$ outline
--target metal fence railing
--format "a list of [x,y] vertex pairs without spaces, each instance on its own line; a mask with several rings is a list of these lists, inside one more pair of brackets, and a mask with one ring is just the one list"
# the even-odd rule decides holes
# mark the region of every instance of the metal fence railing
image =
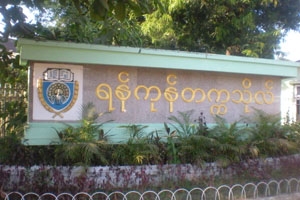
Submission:
[[7,83],[3,85],[0,84],[0,137],[5,135],[7,127],[7,125],[11,117],[13,117],[13,113],[8,113],[8,108],[7,106],[9,102],[20,101],[20,102],[25,100],[26,92],[26,86],[22,85],[12,85]]
[[194,188],[189,190],[181,188],[174,191],[166,189],[159,191],[144,191],[146,192],[132,191],[126,192],[116,191],[109,193],[99,191],[91,194],[85,192],[81,192],[76,194],[64,193],[57,194],[49,193],[39,194],[32,192],[25,193],[15,192],[6,193],[2,191],[1,197],[6,200],[14,200],[18,199],[23,200],[90,200],[183,200],[212,200],[257,199],[264,199],[271,196],[275,197],[278,196],[283,195],[287,196],[300,195],[299,186],[300,179],[292,178],[278,181],[274,180],[267,182],[260,182],[256,184],[252,183],[248,183],[243,185],[239,184],[231,185],[233,186],[224,185],[217,187],[208,187],[203,189],[199,188]]

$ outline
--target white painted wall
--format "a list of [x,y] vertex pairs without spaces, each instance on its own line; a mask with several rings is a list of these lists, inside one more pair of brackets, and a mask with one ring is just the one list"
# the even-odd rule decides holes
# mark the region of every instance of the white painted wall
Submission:
[[[287,113],[290,118],[291,121],[296,121],[297,119],[297,110],[296,105],[297,101],[295,96],[296,94],[296,88],[297,86],[300,87],[300,69],[298,66],[298,70],[297,77],[295,78],[284,79],[282,80],[281,101],[281,114],[283,121],[283,123],[286,119]],[[298,120],[300,119],[298,115]]]
[[294,97],[294,85],[292,85],[292,82],[296,80],[294,79],[283,79],[282,82],[281,101],[281,112],[282,122],[286,122],[287,118],[288,115],[291,121],[296,121],[296,101]]

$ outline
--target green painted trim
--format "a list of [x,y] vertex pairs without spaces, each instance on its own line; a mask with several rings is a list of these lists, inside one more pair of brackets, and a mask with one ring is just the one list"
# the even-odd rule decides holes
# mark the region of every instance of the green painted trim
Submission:
[[[81,124],[73,122],[72,123],[52,122],[32,122],[28,124],[25,130],[25,136],[22,142],[26,145],[55,145],[60,143],[60,140],[56,132],[62,130],[68,126],[65,125],[77,126]],[[115,144],[126,143],[130,137],[130,134],[125,127],[133,124],[121,123],[106,123],[101,127],[104,131],[106,135],[110,144]],[[159,136],[162,141],[166,141],[168,135],[165,129],[164,123],[140,123],[135,125],[147,126],[147,128],[143,129],[144,136],[150,136],[150,134],[153,134],[153,137]],[[217,125],[215,123],[207,124],[208,129],[210,129]],[[168,127],[170,128],[170,133],[176,129],[172,125],[168,123]],[[240,123],[241,127],[243,127],[246,125],[244,123]]]
[[25,39],[18,39],[18,46],[20,50],[21,64],[25,64],[29,61],[41,61],[46,62],[84,64],[113,65],[123,66],[144,67],[156,68],[175,69],[193,70],[217,72],[236,73],[245,74],[264,75],[286,77],[297,77],[297,70],[300,65],[300,63],[294,62],[266,59],[231,56],[203,53],[198,53],[178,51],[146,49],[142,48],[122,47],[85,44],[48,41],[37,41]]
[[27,145],[50,145],[59,143],[60,141],[56,131],[61,129],[65,126],[61,123],[29,123],[25,128],[25,134],[23,139],[23,143]]
[[[65,128],[67,123],[67,125],[76,126],[80,123],[72,123],[48,122],[50,123],[44,122],[30,122],[25,128],[25,135],[23,141],[24,144],[31,145],[54,145],[60,142],[57,132]],[[108,137],[110,143],[119,143],[126,142],[129,137],[129,133],[125,127],[131,124],[117,123],[106,123],[101,127],[104,131]],[[165,138],[164,124],[156,123],[151,123],[147,124],[138,124],[148,126],[148,128],[144,129],[144,134],[148,134],[156,130],[159,135],[163,135]]]
[[[24,144],[29,145],[52,145],[59,144],[60,140],[57,134],[57,132],[67,127],[66,124],[73,126],[79,125],[79,123],[71,123],[49,122],[50,123],[44,122],[30,122],[25,129],[25,135],[23,141]],[[104,131],[108,138],[108,142],[114,144],[127,142],[130,136],[130,134],[126,128],[126,126],[129,126],[133,124],[119,123],[106,123],[101,127]],[[147,128],[143,129],[144,136],[148,135],[152,133],[154,137],[159,136],[162,140],[166,140],[167,136],[167,133],[164,126],[164,123],[140,123],[135,125],[147,126]],[[169,123],[168,125],[171,132],[175,130]],[[207,125],[209,127],[216,125],[212,123]]]

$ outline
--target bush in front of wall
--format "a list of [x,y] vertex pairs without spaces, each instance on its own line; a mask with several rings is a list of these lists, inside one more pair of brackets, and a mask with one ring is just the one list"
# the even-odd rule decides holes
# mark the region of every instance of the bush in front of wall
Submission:
[[180,140],[180,145],[178,145],[178,154],[180,162],[181,163],[190,163],[200,165],[202,165],[207,162],[214,162],[215,160],[214,154],[215,155],[214,149],[216,144],[216,140],[213,140],[215,139],[200,135],[192,135],[192,136]]
[[[200,115],[197,120],[193,119],[194,110],[190,110],[185,112],[178,112],[178,116],[173,115],[168,118],[170,120],[169,127],[167,123],[164,123],[165,129],[167,133],[167,141],[166,143],[169,156],[169,163],[199,163],[207,161],[209,156],[208,154],[212,141],[207,137],[208,129],[206,125],[205,118],[201,111]],[[170,129],[173,128],[173,130]]]
[[208,137],[214,141],[214,147],[212,147],[214,153],[210,156],[214,156],[216,162],[221,163],[222,166],[227,166],[233,163],[240,162],[245,154],[247,150],[246,148],[247,140],[244,136],[248,134],[247,127],[243,124],[239,123],[238,121],[231,123],[227,123],[225,119],[219,116],[215,116],[215,120],[216,124],[209,132]]
[[179,148],[179,153],[182,161],[189,163],[195,163],[216,162],[220,163],[224,167],[241,160],[246,151],[246,140],[242,137],[245,131],[244,127],[235,122],[231,124],[227,123],[224,119],[219,116],[215,117],[216,124],[214,127],[206,131],[205,135],[201,134],[194,134],[189,137],[185,138],[181,138]]
[[197,133],[198,129],[198,128],[194,122],[195,121],[192,117],[194,110],[191,110],[183,112],[179,111],[178,114],[178,116],[173,115],[168,118],[171,122],[170,124],[176,132],[176,135],[181,138],[188,137]]
[[[62,133],[62,145],[52,146],[25,146],[17,139],[0,141],[4,148],[0,149],[0,155],[9,155],[11,151],[4,151],[9,144],[14,144],[12,148],[27,155],[18,158],[12,153],[12,158],[5,161],[5,157],[1,157],[0,174],[0,183],[5,191],[17,191],[24,192],[31,191],[39,193],[50,192],[57,194],[63,192],[71,192],[69,193],[104,191],[110,192],[119,189],[125,191],[134,188],[141,191],[149,189],[162,188],[175,189],[183,186],[190,187],[202,185],[207,186],[215,185],[222,181],[226,181],[230,183],[239,183],[276,178],[288,177],[299,174],[298,165],[300,161],[300,155],[283,157],[281,156],[299,153],[300,125],[296,122],[281,124],[277,115],[270,115],[261,111],[255,111],[252,117],[244,123],[227,123],[225,119],[219,116],[215,117],[216,125],[210,128],[204,127],[198,128],[202,124],[192,119],[189,111],[186,115],[182,112],[176,119],[177,123],[187,123],[189,124],[176,126],[165,123],[166,138],[162,137],[160,132],[146,133],[147,127],[140,125],[130,125],[125,127],[130,137],[126,143],[118,144],[112,144],[106,143],[105,135],[93,120],[84,121],[79,127],[67,127]],[[94,145],[98,150],[84,158],[85,150],[81,145]],[[75,153],[62,162],[55,153],[61,152],[65,154],[64,150]],[[60,149],[70,146],[78,144],[80,148],[70,151],[70,149]],[[2,164],[23,164],[27,167],[21,167],[15,166],[11,168]],[[18,176],[14,176],[14,170],[18,170]],[[176,131],[186,131],[181,134]],[[36,164],[40,166],[28,167]],[[82,166],[76,167],[79,162]],[[136,182],[139,186],[133,186]],[[263,159],[266,157],[274,158]],[[17,159],[14,163],[13,158]]]
[[100,161],[100,163],[106,165],[108,162],[105,156],[105,149],[107,142],[107,138],[101,127],[106,122],[100,123],[95,122],[102,113],[98,114],[95,109],[95,107],[92,103],[88,103],[82,107],[82,119],[79,126],[66,125],[67,127],[61,131],[56,131],[62,143],[56,145],[56,151],[57,159],[59,163],[74,165],[81,165],[90,166],[94,160]]
[[155,145],[151,139],[151,135],[144,132],[147,127],[148,126],[132,124],[133,125],[123,126],[121,127],[126,129],[128,134],[129,134],[129,138],[125,144],[116,145],[116,147],[112,154],[112,158],[116,163],[114,164],[121,165],[133,165],[152,164],[156,164],[161,163],[161,159],[159,151],[159,146]]
[[254,114],[250,120],[248,120],[249,126],[249,132],[247,142],[247,146],[249,154],[253,157],[273,157],[286,155],[291,154],[298,151],[299,147],[299,141],[292,140],[297,138],[298,133],[292,130],[294,124],[288,124],[282,125],[280,115],[271,115],[261,110],[255,110]]
[[[285,137],[289,140],[287,141],[293,141],[296,146],[299,147],[300,145],[300,123],[296,121],[290,121],[292,122],[287,121],[283,124],[282,129],[285,133]],[[298,152],[298,148],[292,150],[295,150],[289,153]]]
[[116,165],[179,164],[201,164],[209,162],[218,162],[226,166],[233,163],[246,160],[250,158],[273,157],[299,153],[300,141],[300,125],[296,122],[281,124],[280,119],[277,115],[270,115],[258,110],[253,112],[253,116],[248,119],[243,119],[243,123],[227,123],[225,119],[219,116],[215,118],[216,123],[215,127],[207,128],[203,112],[198,119],[194,120],[192,116],[192,111],[182,112],[176,116],[170,117],[170,122],[165,124],[165,130],[159,130],[148,134],[144,125],[134,124],[122,127],[128,130],[129,138],[127,142],[120,144],[108,144],[106,135],[101,129],[101,124],[95,122],[95,119],[99,116],[95,111],[93,106],[89,105],[89,109],[86,109],[86,116],[78,126],[72,126],[66,125],[66,128],[59,132],[62,143],[58,145],[44,146],[27,146],[22,144],[20,137],[8,137],[0,138],[1,149],[0,150],[0,163],[3,164],[28,166],[37,165],[73,165],[80,164],[85,166]]
[[28,148],[22,144],[22,142],[20,134],[10,133],[5,136],[1,137],[0,138],[0,148],[1,146],[0,153],[0,163],[4,164],[15,165],[13,164],[19,165],[23,165],[21,164],[27,165],[29,164],[31,159],[28,150]]

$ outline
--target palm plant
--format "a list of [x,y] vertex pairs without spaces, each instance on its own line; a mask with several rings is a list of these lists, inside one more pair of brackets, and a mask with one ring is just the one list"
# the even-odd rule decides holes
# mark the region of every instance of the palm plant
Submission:
[[206,137],[209,131],[206,125],[205,118],[202,112],[197,120],[192,119],[193,113],[194,115],[194,110],[190,110],[183,112],[178,111],[178,116],[170,116],[168,119],[173,122],[171,125],[174,129],[174,131],[168,132],[167,143],[170,151],[173,158],[173,163],[178,163],[180,158],[180,162],[196,163],[200,163],[206,161],[212,161],[211,153],[210,151],[214,142],[211,138]]
[[126,144],[118,144],[112,155],[113,159],[119,164],[124,164],[128,165],[137,164],[155,164],[159,162],[160,162],[160,158],[158,149],[159,149],[157,145],[153,144],[149,138],[147,133],[145,133],[145,130],[148,126],[132,124],[132,125],[121,126],[121,128],[126,128],[128,133],[129,133],[129,138]]
[[124,128],[126,129],[128,134],[129,134],[129,138],[128,141],[131,142],[137,142],[143,139],[147,134],[145,133],[145,129],[149,127],[146,125],[141,125],[133,124],[129,124],[131,125],[120,126],[120,128]]
[[[170,160],[170,153],[173,155],[177,155],[175,145],[169,145],[168,138],[167,140],[167,144],[166,142],[164,134],[165,134],[164,130],[155,130],[151,132],[148,138],[149,143],[155,145],[158,151],[158,154],[156,158],[154,163],[159,164],[163,164],[168,163],[168,161],[173,159],[174,157],[172,156]],[[169,134],[167,135],[171,134],[167,131],[171,131],[170,130],[165,122],[164,124],[165,126],[165,131]],[[175,161],[174,163],[176,163]]]
[[194,110],[191,110],[183,112],[179,111],[178,112],[179,117],[175,116],[170,116],[168,119],[172,122],[171,125],[176,131],[177,136],[180,137],[187,137],[196,133],[197,133],[198,129],[197,125],[194,122],[194,120],[192,120],[192,116],[194,112]]
[[166,136],[167,140],[166,141],[166,147],[168,159],[168,161],[174,164],[177,164],[179,161],[178,156],[178,152],[176,144],[178,141],[178,136],[176,134],[176,130],[172,131],[171,130],[168,126],[167,123],[164,123],[164,127],[167,135]]
[[274,115],[268,114],[263,111],[259,110],[255,110],[255,112],[252,120],[250,120],[250,127],[249,125],[250,134],[248,147],[251,153],[251,155],[257,157],[258,155],[263,156],[279,156],[295,150],[297,146],[295,142],[289,139],[289,133],[285,130],[281,124],[281,119],[279,115]]
[[209,136],[210,138],[214,139],[214,156],[217,162],[221,163],[223,166],[227,166],[233,162],[237,162],[241,160],[242,156],[246,153],[246,138],[247,131],[246,126],[240,125],[241,124],[237,121],[233,123],[227,123],[225,119],[219,116],[215,116],[215,120],[216,124],[210,131]]
[[214,152],[215,143],[216,143],[215,139],[206,136],[200,135],[198,135],[194,134],[196,135],[192,135],[189,137],[183,138],[179,141],[181,142],[178,148],[178,156],[180,160],[181,163],[187,163],[198,164],[200,165],[206,162],[213,162],[215,161],[214,154],[213,150]]
[[97,159],[101,163],[106,164],[107,161],[104,155],[104,148],[107,141],[107,137],[104,132],[101,128],[105,122],[101,123],[97,123],[96,119],[97,120],[100,115],[96,112],[95,107],[92,103],[88,103],[82,107],[82,118],[81,122],[79,126],[66,125],[67,127],[61,131],[57,131],[58,134],[61,141],[61,144],[57,146],[56,153],[58,156],[58,158],[64,159],[70,163],[83,165],[85,166],[89,166],[93,160]]

